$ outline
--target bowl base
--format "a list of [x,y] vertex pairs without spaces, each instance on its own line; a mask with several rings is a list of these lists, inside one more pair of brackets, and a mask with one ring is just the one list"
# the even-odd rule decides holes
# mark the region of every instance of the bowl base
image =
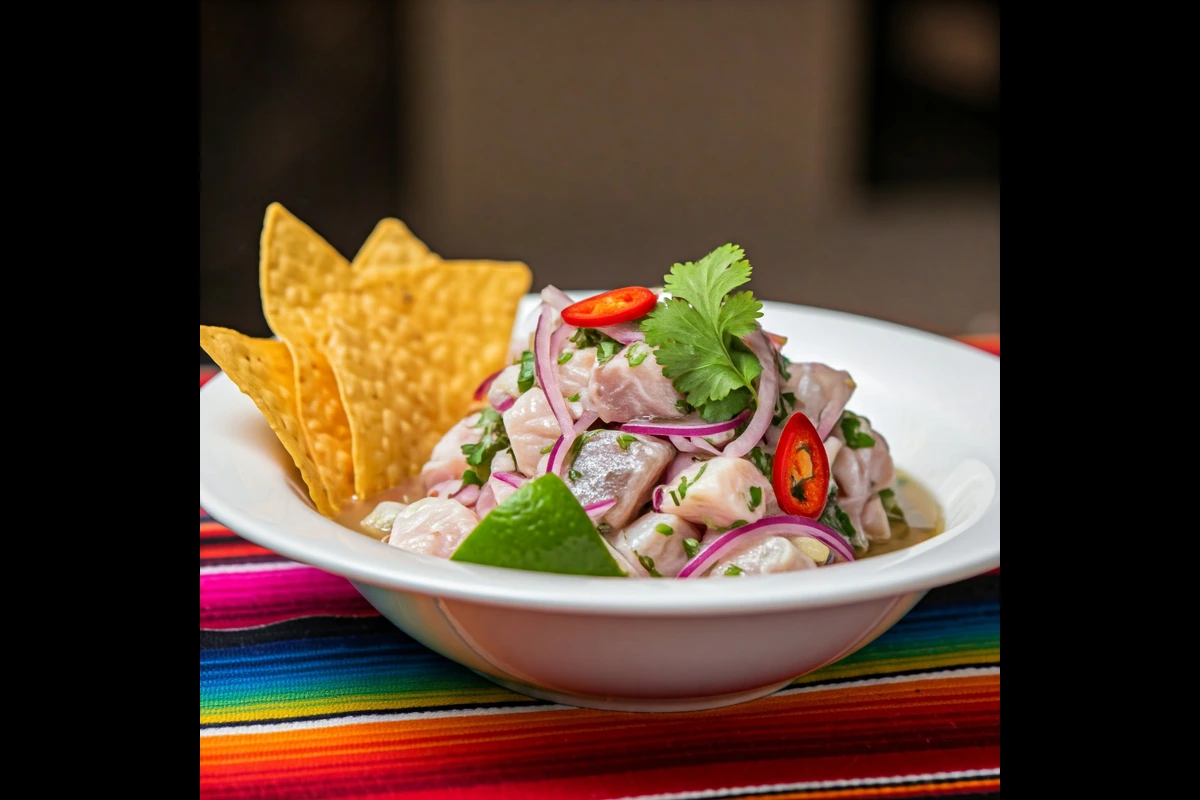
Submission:
[[782,689],[792,683],[792,679],[771,685],[737,693],[693,698],[659,699],[599,697],[558,692],[496,677],[476,670],[471,670],[482,677],[516,693],[562,705],[600,710],[641,713],[687,712],[721,708],[759,699]]

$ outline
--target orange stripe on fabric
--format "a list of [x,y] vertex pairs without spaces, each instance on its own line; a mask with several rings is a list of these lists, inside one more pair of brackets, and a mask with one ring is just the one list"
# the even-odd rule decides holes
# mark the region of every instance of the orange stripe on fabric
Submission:
[[860,798],[930,796],[1000,791],[1000,778],[944,782],[934,782],[893,786],[867,786],[838,789],[801,791],[792,793],[778,793],[737,795],[738,800],[752,800],[769,797],[773,800],[853,800]]

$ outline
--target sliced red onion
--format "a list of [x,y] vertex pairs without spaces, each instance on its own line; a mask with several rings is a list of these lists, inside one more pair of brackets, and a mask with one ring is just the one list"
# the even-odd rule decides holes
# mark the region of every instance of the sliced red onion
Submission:
[[640,341],[644,341],[644,334],[636,321],[605,327],[596,329],[604,334],[624,345],[628,345]]
[[579,418],[570,429],[569,439],[566,435],[558,437],[551,449],[546,467],[546,473],[560,474],[562,465],[576,437],[588,429],[598,418],[598,411],[587,410],[583,412]]
[[574,302],[565,292],[552,285],[548,285],[541,291],[540,295],[543,302],[560,312]]
[[676,449],[684,453],[704,453],[717,456],[722,455],[721,451],[701,437],[684,437],[672,435],[669,439]]
[[620,429],[626,432],[662,436],[701,436],[712,435],[735,429],[749,416],[748,408],[732,419],[727,421],[711,423],[704,421],[699,415],[693,414],[679,420],[655,419],[646,419],[632,420],[623,424]]
[[759,442],[770,426],[778,399],[778,390],[779,380],[774,354],[767,338],[757,331],[748,336],[744,341],[754,353],[762,366],[758,390],[758,406],[749,424],[741,436],[724,447],[723,454],[728,457],[739,458],[748,454]]
[[483,400],[489,389],[496,378],[503,370],[503,367],[485,378],[475,391],[473,396],[475,400]]
[[831,529],[811,519],[790,515],[776,515],[763,518],[753,523],[728,531],[688,562],[678,574],[678,578],[699,577],[713,564],[732,549],[734,545],[743,542],[747,536],[754,538],[773,535],[791,538],[813,538],[825,545],[844,560],[855,561],[854,552],[845,539]]
[[664,486],[658,486],[654,491],[652,497],[652,508],[656,513],[661,512],[661,508],[664,494]]
[[496,472],[491,475],[498,480],[514,488],[519,489],[529,480],[526,477],[517,473],[509,472]]
[[558,358],[561,354],[567,340],[573,334],[576,329],[573,327],[564,323],[558,328],[554,332],[551,337],[550,344],[550,353],[556,364]]
[[616,499],[608,499],[600,501],[584,506],[585,511],[594,522],[602,518],[605,513],[613,507],[616,503]]
[[534,349],[534,364],[537,381],[544,393],[561,431],[568,436],[573,435],[573,421],[561,392],[558,377],[557,366],[551,355],[551,329],[553,310],[549,305],[543,305],[535,334]]
[[[663,484],[671,484],[677,476],[687,469],[695,465],[697,462],[692,454],[684,452],[680,452],[667,467],[661,480]],[[661,486],[656,490],[655,497],[655,511],[659,510],[657,506],[660,505],[658,498],[663,490]]]
[[515,398],[505,395],[501,401],[497,403],[493,403],[493,408],[497,411],[502,412],[506,411],[513,406],[515,402]]
[[827,406],[820,418],[820,422],[817,428],[819,438],[823,441],[829,436],[837,422],[841,417],[849,398],[847,397],[839,403],[835,401],[832,405]]
[[477,500],[474,509],[477,517],[481,519],[497,506],[493,488],[489,483],[483,487]]
[[476,504],[480,496],[480,488],[477,484],[464,485],[464,486],[454,493],[450,495],[450,499],[455,500],[465,506],[470,507]]

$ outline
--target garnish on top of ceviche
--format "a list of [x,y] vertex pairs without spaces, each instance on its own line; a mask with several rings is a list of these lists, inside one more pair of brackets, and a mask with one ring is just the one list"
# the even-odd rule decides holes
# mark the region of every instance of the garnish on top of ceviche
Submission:
[[[552,285],[542,289],[534,333],[509,342],[517,302],[532,282],[525,264],[441,261],[396,220],[383,221],[351,265],[298,221],[272,205],[263,237],[262,285],[268,320],[283,342],[250,339],[227,330],[201,327],[201,343],[244,392],[254,398],[299,468],[318,509],[403,550],[464,562],[566,574],[663,578],[735,577],[823,567],[913,543],[940,531],[941,515],[931,497],[894,469],[887,442],[866,417],[846,409],[856,387],[849,374],[819,363],[794,363],[782,353],[787,340],[761,329],[762,304],[744,287],[753,271],[740,246],[725,244],[698,261],[673,265],[660,290],[629,286],[576,302]],[[468,283],[480,303],[454,314],[454,287]],[[287,235],[272,234],[272,214],[289,223]]]

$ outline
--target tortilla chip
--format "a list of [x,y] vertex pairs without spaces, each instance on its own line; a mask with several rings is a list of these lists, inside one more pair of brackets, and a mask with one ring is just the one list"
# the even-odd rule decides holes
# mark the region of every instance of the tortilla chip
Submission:
[[294,383],[293,363],[287,345],[276,340],[250,338],[230,329],[201,325],[200,330],[200,345],[243,393],[252,399],[296,465],[318,511],[325,516],[331,516],[337,512],[330,504],[318,471],[310,456],[300,423]]
[[281,205],[273,202],[267,209],[260,245],[260,286],[264,314],[272,331],[288,344],[295,367],[294,382],[302,427],[308,450],[317,468],[331,506],[339,510],[353,495],[353,462],[349,423],[342,405],[335,375],[321,349],[328,334],[328,325],[318,310],[324,296],[345,286],[350,279],[350,265],[334,248]]
[[396,267],[415,266],[441,260],[399,220],[392,218],[385,218],[378,223],[353,260],[352,269],[357,273],[362,271]]

